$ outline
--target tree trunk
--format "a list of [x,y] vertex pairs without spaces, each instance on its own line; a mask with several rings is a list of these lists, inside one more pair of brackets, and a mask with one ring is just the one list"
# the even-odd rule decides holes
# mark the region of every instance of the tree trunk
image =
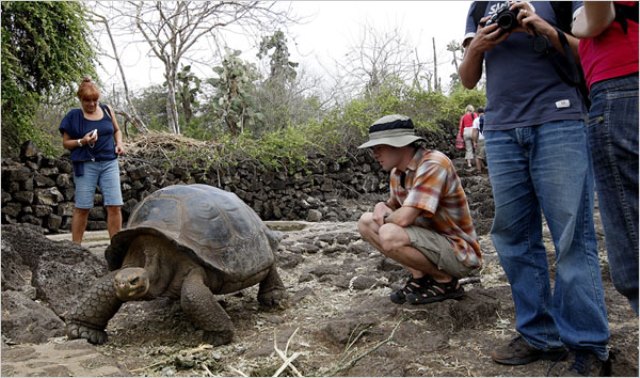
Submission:
[[181,134],[179,123],[179,118],[177,110],[176,95],[176,80],[175,69],[169,68],[169,65],[167,65],[168,69],[165,73],[165,77],[167,84],[167,101],[166,106],[168,125],[172,130],[174,134],[179,135]]
[[[144,134],[148,132],[147,126],[138,115],[137,110],[131,100],[125,75],[118,52],[108,20],[105,17],[94,12],[90,12],[90,14],[98,18],[100,22],[105,25],[105,29],[109,38],[114,55],[114,60],[115,60],[119,70],[124,88],[125,98],[127,106],[131,112],[130,116],[125,112],[130,118],[127,120],[134,125],[138,131]],[[128,132],[126,132],[126,133],[128,137]]]
[[454,50],[452,51],[453,57],[453,62],[455,67],[455,71],[457,74],[459,70],[458,66],[456,50]]
[[438,67],[437,61],[437,57],[436,48],[435,37],[432,37],[433,48],[434,60],[434,89],[436,92],[440,92],[441,88],[440,87],[440,82],[438,76],[438,72],[437,65]]

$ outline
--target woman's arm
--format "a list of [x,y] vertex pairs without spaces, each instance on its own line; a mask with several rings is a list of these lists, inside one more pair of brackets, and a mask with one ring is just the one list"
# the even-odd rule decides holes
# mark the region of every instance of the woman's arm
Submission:
[[114,112],[110,106],[106,106],[111,116],[112,121],[114,129],[114,138],[116,147],[115,148],[115,152],[117,155],[121,155],[125,153],[123,146],[122,137],[122,133],[119,127],[116,116],[115,116]]
[[572,28],[572,34],[579,38],[588,38],[597,36],[607,29],[615,17],[615,9],[612,1],[585,1],[583,7],[578,10]]
[[71,138],[67,132],[63,132],[63,147],[68,150],[73,150],[76,148],[81,147],[88,144],[90,141],[89,133],[87,133],[84,137],[79,139],[75,139]]

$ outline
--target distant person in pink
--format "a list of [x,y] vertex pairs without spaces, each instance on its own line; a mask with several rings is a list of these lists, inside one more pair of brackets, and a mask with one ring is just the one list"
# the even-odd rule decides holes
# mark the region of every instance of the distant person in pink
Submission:
[[473,136],[473,132],[472,127],[474,119],[478,116],[474,113],[474,108],[472,105],[468,105],[465,109],[465,114],[460,118],[459,127],[459,134],[463,137],[465,144],[465,159],[467,163],[467,168],[472,168],[472,163],[474,159]]

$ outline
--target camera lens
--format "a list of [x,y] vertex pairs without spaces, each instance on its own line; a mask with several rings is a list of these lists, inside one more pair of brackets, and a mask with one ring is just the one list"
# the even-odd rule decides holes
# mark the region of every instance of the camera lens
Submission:
[[504,30],[509,30],[513,29],[516,25],[515,26],[516,21],[515,17],[509,12],[507,12],[499,17],[497,21],[499,27]]

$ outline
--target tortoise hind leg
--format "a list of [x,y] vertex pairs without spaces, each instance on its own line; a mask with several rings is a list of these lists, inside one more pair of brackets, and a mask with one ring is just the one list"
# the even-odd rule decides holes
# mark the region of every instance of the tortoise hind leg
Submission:
[[196,327],[204,331],[204,341],[215,346],[231,343],[233,336],[233,325],[230,318],[217,301],[211,291],[204,283],[205,272],[200,268],[191,271],[184,280],[181,291],[181,307],[185,313]]
[[86,292],[79,302],[76,308],[71,311],[65,318],[67,323],[66,332],[68,339],[84,338],[93,344],[104,344],[107,340],[107,335],[105,329],[109,321],[115,314],[123,303],[117,298],[113,284],[113,280],[117,271],[110,273],[99,279],[90,290]]
[[287,297],[284,285],[274,265],[269,272],[263,281],[260,282],[258,294],[257,298],[260,304],[270,307],[273,307],[282,305]]

